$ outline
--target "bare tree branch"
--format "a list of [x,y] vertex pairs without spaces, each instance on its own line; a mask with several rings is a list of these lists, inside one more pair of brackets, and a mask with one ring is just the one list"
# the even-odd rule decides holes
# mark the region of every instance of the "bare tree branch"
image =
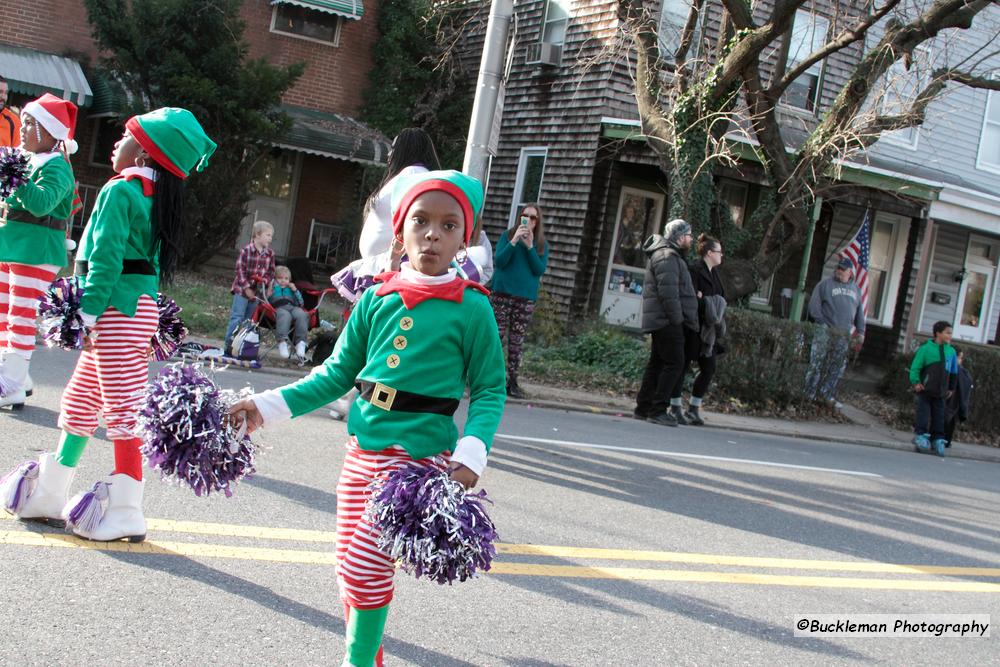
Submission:
[[685,63],[688,52],[692,44],[696,30],[705,2],[705,0],[694,0],[692,4],[686,21],[681,33],[680,43],[675,54],[675,64],[678,69]]

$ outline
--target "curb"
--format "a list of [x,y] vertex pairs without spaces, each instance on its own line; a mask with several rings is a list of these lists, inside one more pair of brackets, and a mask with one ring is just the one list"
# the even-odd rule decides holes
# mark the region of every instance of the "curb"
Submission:
[[[733,431],[826,442],[837,444],[855,445],[911,452],[915,449],[911,443],[890,440],[856,439],[850,441],[834,440],[823,435],[743,425],[714,425],[706,424],[703,428],[721,431]],[[508,397],[507,402],[521,405],[572,412],[583,412],[608,416],[632,418],[628,409],[618,409],[600,406],[567,404],[548,400],[514,399]],[[966,445],[970,447],[976,447],[983,450],[964,451],[952,449],[946,457],[958,459],[1000,463],[1000,450],[979,445]]]

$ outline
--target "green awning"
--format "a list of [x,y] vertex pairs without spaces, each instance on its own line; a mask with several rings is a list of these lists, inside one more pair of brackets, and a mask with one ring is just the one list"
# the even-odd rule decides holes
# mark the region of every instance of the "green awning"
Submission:
[[14,92],[36,97],[48,92],[73,102],[82,107],[91,106],[93,99],[93,93],[79,63],[72,59],[30,49],[0,44],[0,73],[7,79],[9,89]]
[[382,133],[349,116],[284,105],[280,108],[292,119],[292,127],[288,135],[277,143],[279,147],[320,156],[374,165],[383,165],[387,162],[391,144]]
[[124,90],[121,85],[114,81],[108,73],[98,69],[93,72],[93,88],[94,96],[93,103],[87,114],[89,118],[99,118],[106,117],[111,118],[119,116],[127,106],[130,97]]
[[280,4],[285,4],[297,6],[317,11],[334,14],[350,19],[361,19],[364,10],[362,0],[271,0],[271,5]]

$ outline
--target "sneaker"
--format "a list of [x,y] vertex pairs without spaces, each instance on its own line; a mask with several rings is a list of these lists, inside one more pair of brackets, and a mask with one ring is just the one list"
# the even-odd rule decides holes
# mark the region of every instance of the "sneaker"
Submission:
[[699,408],[696,406],[690,406],[688,410],[683,413],[683,416],[687,423],[691,425],[700,426],[705,424],[704,420],[701,418]]
[[930,452],[930,445],[929,436],[926,434],[919,434],[914,437],[912,441],[915,446],[917,452]]
[[938,438],[933,440],[933,444],[934,450],[936,455],[940,457],[944,457],[945,455],[946,440],[942,438]]
[[300,359],[305,359],[306,355],[306,341],[300,341],[295,344],[295,352],[296,356]]
[[285,340],[278,343],[278,348],[279,356],[283,359],[287,359],[290,357],[290,353],[288,344]]
[[637,420],[646,421],[649,416],[644,413],[640,412],[634,409],[632,417]]
[[526,398],[524,393],[515,381],[507,385],[507,396],[518,400],[522,400]]
[[669,412],[663,412],[653,416],[647,417],[647,422],[663,426],[667,426],[674,427],[678,426],[678,422],[674,418]]
[[843,403],[838,401],[832,398],[828,400],[829,406],[838,411],[843,409],[844,405]]
[[677,405],[671,405],[669,409],[669,414],[675,421],[679,425],[688,425],[688,422],[683,413],[682,407]]

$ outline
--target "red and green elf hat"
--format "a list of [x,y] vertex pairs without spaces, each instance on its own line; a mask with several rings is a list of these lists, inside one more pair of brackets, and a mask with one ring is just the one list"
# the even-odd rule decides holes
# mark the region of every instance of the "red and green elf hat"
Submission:
[[479,219],[484,200],[484,193],[482,185],[478,179],[454,170],[439,170],[414,174],[401,178],[394,188],[392,194],[392,211],[393,233],[398,236],[401,232],[408,211],[414,200],[423,193],[430,191],[442,191],[452,196],[459,204],[463,210],[465,243],[468,244],[474,232],[478,231]]
[[210,156],[215,152],[217,145],[207,135],[193,114],[185,109],[180,108],[164,107],[148,113],[130,118],[125,125],[127,129],[151,158],[168,171],[184,181],[192,170],[202,171],[207,165]]

